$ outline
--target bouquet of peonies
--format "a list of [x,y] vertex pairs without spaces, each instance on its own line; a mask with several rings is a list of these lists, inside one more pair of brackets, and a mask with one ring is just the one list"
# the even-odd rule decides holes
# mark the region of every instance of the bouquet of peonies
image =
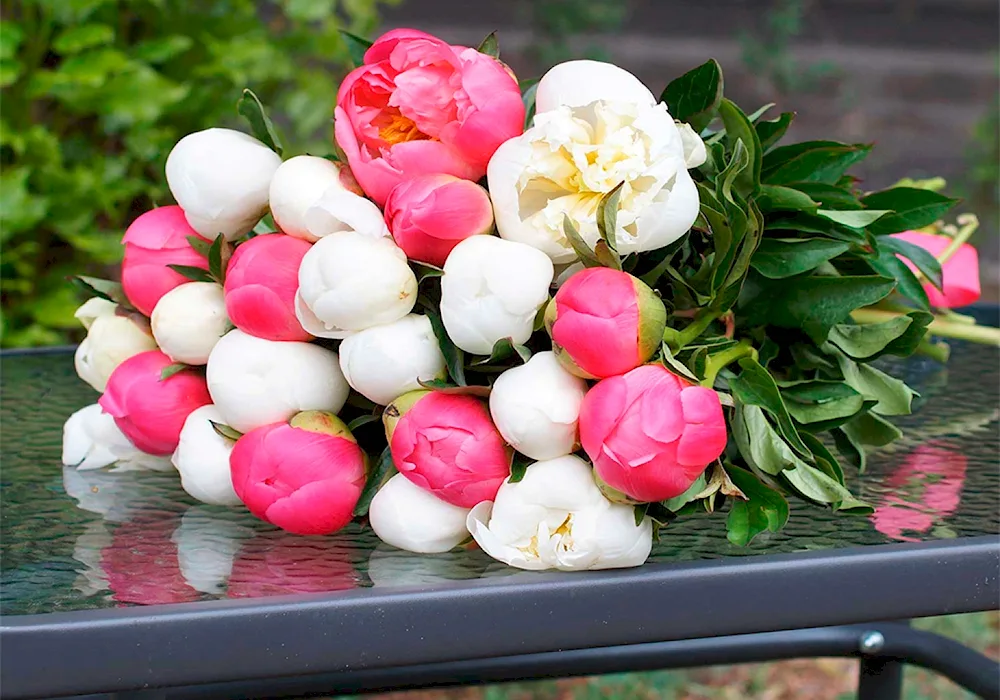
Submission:
[[247,90],[237,106],[256,136],[218,127],[187,135],[168,154],[165,177],[176,203],[141,214],[125,232],[121,284],[77,277],[94,295],[76,314],[89,333],[76,352],[77,373],[103,396],[68,419],[63,462],[80,467],[177,469],[184,490],[203,503],[247,507],[255,516],[293,533],[326,535],[360,518],[386,543],[415,552],[444,552],[472,538],[489,555],[517,568],[574,570],[634,566],[644,562],[660,529],[675,518],[728,507],[728,538],[737,545],[785,525],[789,496],[842,511],[871,512],[848,488],[844,467],[865,468],[865,450],[900,436],[890,418],[910,412],[914,391],[870,363],[885,354],[905,356],[922,349],[942,359],[948,349],[929,334],[995,341],[995,333],[947,310],[978,297],[977,253],[965,242],[976,223],[967,217],[949,228],[938,221],[955,204],[930,181],[865,193],[847,172],[871,147],[823,141],[779,145],[794,113],[763,119],[770,105],[748,116],[725,97],[720,66],[711,60],[670,83],[658,99],[634,75],[606,62],[570,61],[521,84],[499,57],[493,34],[477,49],[454,46],[416,30],[392,30],[372,44],[350,35],[359,63],[340,86],[335,114],[336,155],[283,158],[280,140],[256,97]]

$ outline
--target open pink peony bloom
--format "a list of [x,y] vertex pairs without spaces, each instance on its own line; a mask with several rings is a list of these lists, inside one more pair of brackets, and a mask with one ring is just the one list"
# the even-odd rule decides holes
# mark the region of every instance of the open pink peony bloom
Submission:
[[98,402],[103,410],[114,418],[116,425],[134,445],[144,452],[154,455],[170,455],[178,445],[181,430],[188,415],[199,407],[212,403],[204,376],[188,369],[161,380],[162,370],[174,363],[168,356],[156,349],[132,356],[120,364],[111,374],[104,393]]
[[475,181],[484,176],[490,158],[502,142],[522,133],[525,111],[516,79],[500,62],[474,49],[450,45],[433,36],[411,29],[396,29],[383,34],[365,53],[365,64],[348,74],[339,88],[335,116],[335,138],[347,156],[351,170],[364,191],[382,207],[393,187],[405,178],[432,173],[444,173]]
[[188,223],[180,206],[171,205],[157,208],[140,215],[127,229],[122,241],[125,247],[121,278],[124,291],[130,302],[146,316],[150,316],[156,304],[162,296],[176,287],[191,280],[166,266],[170,264],[185,265],[207,269],[207,260],[191,247],[186,237],[195,236],[202,238]]
[[[928,282],[924,285],[930,304],[935,307],[946,308],[962,307],[976,302],[981,296],[979,265],[977,249],[969,244],[963,244],[942,266],[943,293]],[[893,234],[894,237],[925,249],[933,255],[937,256],[947,248],[951,239],[947,236],[911,231]],[[904,262],[916,273],[917,267],[904,258]]]
[[502,482],[509,476],[512,453],[493,424],[486,403],[472,396],[430,391],[415,391],[403,395],[385,409],[384,418],[393,460],[400,473],[416,484],[455,506],[470,508],[483,501],[493,500]]
[[442,267],[448,255],[457,244],[470,236],[490,232],[494,221],[491,201],[486,191],[476,183],[445,174],[419,176],[402,182],[394,188],[385,203],[385,221],[396,243],[406,254],[409,259]]
[[292,533],[305,535],[330,534],[344,527],[351,519],[365,481],[365,465],[364,454],[344,424],[331,414],[308,410],[293,417],[290,424],[278,423],[263,426],[246,433],[237,442],[230,456],[232,482],[237,495],[254,515]]
[[302,259],[312,246],[307,241],[284,234],[269,234],[255,237],[238,246],[227,267],[224,289],[227,316],[237,328],[250,335],[272,341],[308,341],[313,337],[301,327],[295,313],[294,300],[298,285],[298,271]]
[[579,423],[582,446],[592,461],[599,477],[608,485],[638,502],[652,502],[672,498],[686,491],[710,463],[721,455],[727,440],[726,425],[718,396],[713,390],[689,383],[656,363],[636,368],[622,376],[607,378],[595,385],[585,396],[580,413]]
[[661,344],[667,314],[662,303],[652,290],[640,280],[624,272],[602,267],[580,270],[562,284],[546,311],[545,324],[553,343],[553,350],[568,371],[585,378],[602,378],[625,373],[650,359]]

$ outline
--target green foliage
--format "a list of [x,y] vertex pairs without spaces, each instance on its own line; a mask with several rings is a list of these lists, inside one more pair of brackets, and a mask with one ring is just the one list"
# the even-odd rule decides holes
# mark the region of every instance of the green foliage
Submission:
[[[77,325],[72,315],[82,296],[65,282],[68,274],[95,273],[104,277],[122,256],[121,237],[128,223],[145,210],[171,201],[162,169],[171,145],[187,133],[217,125],[245,129],[234,108],[244,87],[250,87],[268,104],[287,137],[286,154],[331,151],[330,121],[339,78],[352,66],[349,46],[339,30],[368,34],[377,24],[377,8],[400,0],[269,0],[228,0],[210,3],[145,0],[24,0],[7,7],[0,25],[0,83],[4,108],[0,122],[0,243],[2,247],[2,343],[7,347],[65,342]],[[243,99],[241,110],[254,115],[254,105]]]

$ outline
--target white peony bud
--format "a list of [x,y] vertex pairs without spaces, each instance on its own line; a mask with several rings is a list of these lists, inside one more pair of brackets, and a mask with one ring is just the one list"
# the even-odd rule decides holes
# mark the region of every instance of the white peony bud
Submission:
[[680,135],[684,153],[685,165],[688,168],[695,168],[700,166],[706,162],[707,158],[707,149],[704,142],[698,133],[688,124],[684,122],[677,121],[676,124]]
[[406,392],[422,388],[418,380],[427,381],[446,378],[446,365],[430,322],[426,316],[410,314],[397,321],[360,331],[345,338],[339,347],[340,365],[349,386],[378,405],[387,405]]
[[225,335],[216,345],[209,357],[207,368],[207,384],[213,402],[227,425],[243,433],[270,423],[287,421],[297,413],[307,410],[321,410],[336,413],[344,406],[350,389],[340,369],[337,353],[310,343],[271,341],[257,338],[235,329]]
[[470,510],[449,504],[413,483],[402,474],[396,474],[377,492],[370,505],[369,518],[372,529],[383,542],[407,551],[418,553],[437,553],[449,551],[469,536],[465,521]]
[[546,460],[570,454],[578,447],[578,419],[581,405],[587,390],[586,382],[565,370],[553,352],[547,351],[532,356],[526,364],[506,370],[495,381],[489,399],[490,412],[500,434],[514,449],[533,459]]
[[282,163],[275,173],[270,186],[270,206],[272,215],[279,228],[286,234],[313,242],[332,233],[343,231],[354,231],[375,237],[389,236],[382,213],[374,203],[345,187],[342,180],[343,174],[338,165],[324,158],[304,155],[294,157]]
[[133,445],[117,426],[112,416],[104,412],[98,404],[92,404],[73,413],[65,423],[63,429],[62,464],[82,470],[96,469],[115,464],[118,470],[144,470],[169,471],[171,467],[167,458],[146,454]]
[[166,179],[174,199],[183,210],[188,223],[200,234],[211,240],[222,234],[228,240],[233,240],[249,232],[267,210],[271,179],[281,162],[281,158],[260,141],[242,132],[220,128],[212,128],[186,135],[173,147],[166,161]]
[[243,541],[252,537],[254,533],[252,529],[241,524],[245,514],[234,511],[220,513],[203,506],[195,506],[185,512],[178,527],[171,536],[171,541],[177,546],[177,559],[180,571],[188,585],[200,592],[215,595],[223,593],[232,571],[234,560],[241,548]]
[[547,299],[554,272],[553,264],[545,254],[528,245],[485,235],[477,235],[464,240],[451,251],[445,263],[442,281],[441,315],[446,331],[456,346],[467,352],[480,355],[489,355],[496,341],[510,337],[514,343],[525,343],[531,335],[536,314]]
[[223,337],[232,326],[227,316],[222,285],[210,282],[189,282],[176,287],[162,296],[154,308],[151,317],[152,334],[161,350],[175,362],[193,365],[204,365],[216,343]]
[[185,491],[199,501],[213,505],[233,506],[241,503],[234,490],[231,477],[229,457],[235,442],[218,434],[212,426],[212,422],[220,424],[226,423],[217,408],[211,404],[200,407],[187,416],[181,431],[178,445],[170,460],[181,476],[181,484]]
[[647,516],[637,527],[632,506],[613,504],[605,498],[595,483],[591,467],[580,458],[570,455],[531,464],[520,482],[505,481],[493,502],[486,501],[475,506],[469,514],[467,525],[474,539],[488,555],[511,566],[529,570],[557,569],[566,571],[617,568],[637,566],[645,562],[652,548],[652,522]]
[[156,349],[157,345],[148,327],[134,316],[121,316],[116,313],[118,305],[103,299],[94,298],[89,300],[78,309],[75,315],[88,330],[88,334],[78,347],[74,357],[75,368],[80,378],[99,392],[103,392],[111,374],[118,365],[136,354]]
[[352,332],[400,320],[412,310],[417,298],[417,279],[407,263],[405,253],[389,238],[375,238],[356,232],[340,232],[322,238],[305,254],[299,269],[299,288],[295,298],[296,314],[304,329],[317,337],[344,338]]

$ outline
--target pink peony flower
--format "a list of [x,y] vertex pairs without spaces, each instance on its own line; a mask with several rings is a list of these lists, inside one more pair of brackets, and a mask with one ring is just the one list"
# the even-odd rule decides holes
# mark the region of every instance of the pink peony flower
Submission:
[[319,540],[307,540],[280,531],[269,533],[260,533],[245,542],[234,562],[227,589],[227,596],[231,598],[255,598],[276,595],[328,592],[353,589],[360,584],[360,576],[352,564],[352,551],[349,541],[326,538]]
[[602,267],[580,270],[562,284],[545,313],[545,324],[553,343],[553,351],[569,371],[584,378],[602,378],[625,373],[648,361],[660,346],[666,321],[666,312],[663,304],[651,289],[640,280],[624,272]]
[[582,446],[594,464],[597,474],[606,484],[638,502],[652,502],[672,498],[686,491],[710,463],[721,455],[727,442],[726,425],[718,396],[713,390],[689,383],[656,363],[636,368],[622,376],[610,377],[599,382],[585,395],[580,414],[579,423]]
[[[942,266],[943,293],[928,282],[924,285],[930,304],[935,307],[944,308],[955,308],[969,305],[977,301],[981,295],[978,255],[977,250],[971,244],[963,244]],[[947,248],[951,239],[947,236],[911,231],[893,234],[893,237],[923,248],[936,257]],[[916,273],[917,267],[904,257],[903,262]]]
[[159,350],[151,350],[133,356],[121,363],[110,376],[104,393],[98,402],[104,411],[113,417],[117,426],[137,448],[152,455],[170,455],[178,445],[181,430],[188,415],[196,409],[211,403],[205,377],[188,369],[161,380],[161,371],[174,362]]
[[298,285],[298,271],[302,259],[312,246],[307,241],[283,234],[270,234],[255,237],[238,246],[228,265],[224,289],[227,315],[237,328],[250,335],[272,341],[308,341],[313,337],[303,329],[295,314],[294,300]]
[[266,425],[246,433],[237,442],[230,456],[232,482],[237,495],[254,515],[292,533],[305,535],[328,534],[339,530],[350,521],[365,481],[365,461],[364,454],[343,422],[332,414],[320,411],[305,411],[292,418],[291,422]]
[[471,48],[450,45],[433,36],[411,29],[398,29],[385,33],[365,52],[365,64],[348,74],[338,90],[334,137],[347,156],[352,172],[365,192],[382,207],[391,191],[401,180],[423,174],[444,173],[475,181],[484,176],[490,158],[502,142],[522,133],[525,111],[516,79],[502,63]]
[[967,458],[958,450],[945,444],[932,442],[919,446],[905,458],[902,464],[886,481],[888,492],[884,502],[876,508],[870,517],[876,529],[890,538],[903,541],[919,541],[919,537],[903,534],[907,532],[925,533],[941,520],[954,512],[958,508],[967,468]]
[[130,302],[146,316],[150,316],[158,300],[170,290],[191,280],[166,266],[170,264],[185,265],[207,269],[207,260],[190,246],[187,236],[202,237],[189,225],[181,208],[174,205],[156,208],[141,215],[128,227],[122,241],[125,247],[121,278],[124,291]]
[[405,394],[387,407],[383,415],[393,460],[400,473],[416,484],[455,506],[470,508],[481,502],[494,499],[500,486],[510,473],[512,450],[504,442],[492,421],[486,403],[472,396],[430,391],[416,391]]
[[385,203],[385,221],[396,243],[410,259],[442,267],[448,255],[457,244],[470,236],[489,232],[493,225],[493,209],[488,193],[476,183],[444,174],[419,176],[402,182],[394,188]]

